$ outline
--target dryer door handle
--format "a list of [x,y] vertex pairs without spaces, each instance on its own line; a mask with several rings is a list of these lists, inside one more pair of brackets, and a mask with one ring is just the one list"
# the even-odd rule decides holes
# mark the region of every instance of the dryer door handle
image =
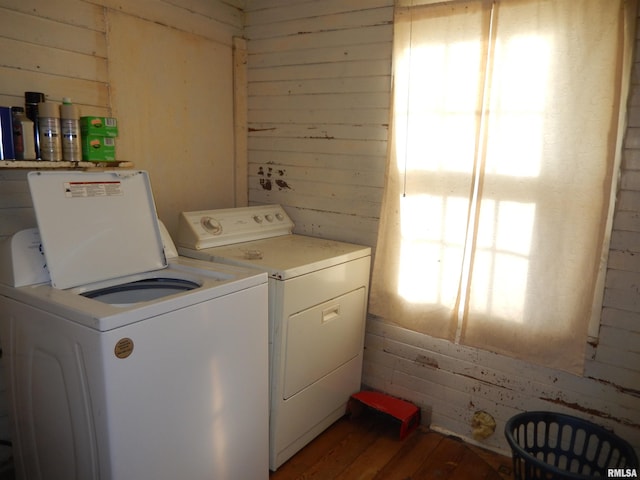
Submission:
[[336,319],[341,316],[340,315],[340,305],[338,304],[323,310],[322,313],[322,323],[326,323]]

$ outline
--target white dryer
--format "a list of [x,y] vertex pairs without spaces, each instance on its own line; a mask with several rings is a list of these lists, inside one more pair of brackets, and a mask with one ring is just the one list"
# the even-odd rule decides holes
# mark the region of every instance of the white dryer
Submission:
[[345,413],[346,405],[350,395],[360,390],[366,310],[370,270],[370,247],[294,234],[293,223],[280,205],[250,207],[181,213],[177,243],[181,255],[204,260],[254,268],[269,274],[270,413],[270,468],[274,471],[294,454]]
[[115,172],[30,172],[28,178],[39,228],[19,232],[0,245],[0,335],[10,403],[15,461],[19,480],[92,480],[256,479],[268,477],[267,275],[250,270],[177,257],[167,259],[159,226],[147,174],[139,171]]

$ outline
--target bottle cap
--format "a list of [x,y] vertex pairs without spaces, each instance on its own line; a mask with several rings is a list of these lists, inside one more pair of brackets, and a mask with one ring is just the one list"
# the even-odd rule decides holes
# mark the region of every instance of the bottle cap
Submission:
[[63,99],[63,103],[60,107],[60,117],[64,119],[79,119],[79,112],[77,106],[72,104],[71,104],[70,100],[68,103],[64,100],[69,100],[68,98],[67,99]]
[[38,92],[25,92],[25,103],[28,104],[35,104],[40,103],[45,101],[45,97],[44,93]]
[[52,117],[60,117],[60,113],[58,104],[51,102],[39,102],[38,105],[38,109],[39,117],[43,118]]

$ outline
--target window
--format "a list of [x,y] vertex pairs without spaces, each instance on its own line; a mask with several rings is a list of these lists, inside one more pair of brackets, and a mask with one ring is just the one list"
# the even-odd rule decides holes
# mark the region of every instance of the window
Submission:
[[371,312],[415,331],[578,373],[582,371],[590,317],[599,318],[598,287],[604,264],[621,142],[622,113],[629,70],[635,6],[623,0],[478,0],[472,1],[396,7],[394,43],[394,96],[387,181],[372,284]]

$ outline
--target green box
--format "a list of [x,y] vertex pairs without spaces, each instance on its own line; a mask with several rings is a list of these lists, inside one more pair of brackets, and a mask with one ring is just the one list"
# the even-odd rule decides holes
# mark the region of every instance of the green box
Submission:
[[112,117],[82,116],[80,119],[80,125],[82,136],[97,135],[107,137],[118,137],[118,131],[117,120]]
[[115,138],[98,135],[87,135],[82,137],[82,157],[83,161],[115,161]]

